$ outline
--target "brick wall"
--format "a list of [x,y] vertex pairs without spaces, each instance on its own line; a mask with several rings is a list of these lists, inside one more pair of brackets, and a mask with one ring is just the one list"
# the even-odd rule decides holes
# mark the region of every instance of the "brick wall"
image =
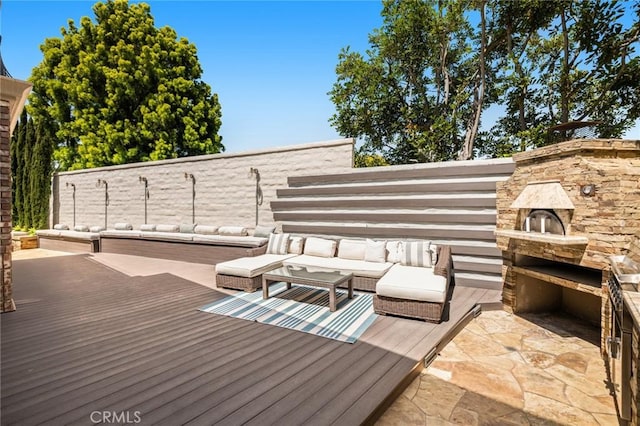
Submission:
[[195,223],[210,225],[238,225],[248,227],[255,226],[255,206],[256,178],[249,172],[252,167],[260,171],[263,202],[258,211],[259,225],[274,225],[270,202],[276,198],[276,189],[286,187],[288,176],[324,173],[336,173],[351,170],[353,162],[353,139],[296,145],[280,148],[240,153],[227,153],[108,167],[55,174],[52,185],[51,225],[59,222],[73,226],[73,189],[69,184],[73,183],[76,188],[76,224],[105,226],[105,188],[95,186],[99,178],[108,181],[109,201],[107,208],[107,224],[110,229],[118,222],[129,222],[136,228],[144,222],[144,185],[139,180],[139,176],[147,177],[149,196],[147,203],[147,224],[169,224],[192,223],[192,181],[184,178],[185,173],[193,174],[196,180],[195,191]]
[[0,307],[0,312],[9,312],[15,310],[15,305],[12,297],[11,274],[12,261],[11,256],[12,242],[11,238],[12,220],[11,215],[12,211],[11,196],[11,174],[10,151],[10,114],[9,103],[4,101],[0,101],[0,253],[2,257],[1,278],[2,276]]

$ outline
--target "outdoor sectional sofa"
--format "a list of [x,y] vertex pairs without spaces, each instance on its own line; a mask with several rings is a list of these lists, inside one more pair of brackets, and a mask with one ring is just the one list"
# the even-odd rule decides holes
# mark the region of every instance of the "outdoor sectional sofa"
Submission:
[[139,230],[133,230],[131,225],[124,223],[118,223],[113,230],[102,231],[100,235],[101,241],[101,252],[115,253],[199,263],[214,264],[242,257],[251,257],[265,253],[268,238],[254,235],[250,236],[244,227],[192,225],[142,225]]
[[343,239],[335,240],[313,237],[292,237],[287,249],[273,250],[273,236],[269,242],[266,254],[251,258],[242,258],[216,264],[216,283],[220,287],[249,291],[254,291],[261,287],[261,275],[265,272],[283,266],[332,269],[351,272],[354,276],[353,287],[358,290],[374,292],[373,302],[376,313],[398,315],[440,323],[447,296],[452,274],[451,252],[449,246],[437,246],[425,241],[380,241]]

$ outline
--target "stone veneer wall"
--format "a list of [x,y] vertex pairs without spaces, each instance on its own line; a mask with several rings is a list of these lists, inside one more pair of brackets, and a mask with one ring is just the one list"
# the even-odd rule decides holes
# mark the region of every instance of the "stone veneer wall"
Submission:
[[256,179],[250,172],[251,167],[260,171],[263,203],[259,208],[259,225],[275,225],[269,202],[276,198],[276,189],[287,186],[287,176],[350,171],[353,166],[353,139],[296,145],[273,149],[239,153],[227,153],[65,172],[54,175],[52,186],[51,225],[58,223],[73,224],[73,209],[72,188],[66,183],[73,183],[76,187],[76,223],[91,226],[104,224],[104,187],[95,187],[98,179],[105,179],[109,184],[108,227],[112,228],[117,222],[129,222],[137,229],[144,221],[144,185],[139,182],[139,176],[147,177],[149,191],[147,224],[171,224],[192,223],[192,190],[191,181],[184,178],[185,173],[194,174],[196,181],[195,222],[208,225],[236,225],[251,227],[255,226],[255,201]]
[[10,148],[10,110],[9,103],[5,101],[0,101],[0,251],[2,258],[1,277],[2,275],[0,307],[0,312],[9,312],[15,310],[15,305],[12,296],[11,276],[12,262],[11,255],[12,245],[11,232],[12,228],[11,175]]

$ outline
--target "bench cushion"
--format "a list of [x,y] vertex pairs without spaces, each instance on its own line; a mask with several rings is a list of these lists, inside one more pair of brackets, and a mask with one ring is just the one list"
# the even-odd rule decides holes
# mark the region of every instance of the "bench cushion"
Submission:
[[188,234],[176,232],[168,231],[170,232],[162,232],[157,231],[153,232],[142,232],[142,238],[145,239],[161,241],[192,241],[194,234]]
[[61,230],[49,229],[45,229],[43,230],[38,230],[36,231],[36,235],[40,237],[59,237],[61,232]]
[[192,241],[205,244],[212,244],[226,246],[233,246],[253,248],[260,247],[268,243],[268,238],[253,237],[251,236],[236,236],[214,235],[203,235],[195,234]]
[[434,274],[432,268],[417,267],[395,264],[389,270],[376,284],[376,294],[388,297],[437,303],[444,303],[447,291],[447,282],[445,277]]
[[357,260],[337,258],[336,257],[330,258],[306,255],[301,255],[286,260],[282,263],[285,265],[306,266],[334,269],[352,273],[357,276],[372,278],[381,278],[389,269],[393,264],[388,262],[384,263],[367,262],[363,260]]
[[283,260],[295,256],[291,254],[282,255],[274,254],[264,254],[253,257],[245,257],[219,263],[215,267],[217,274],[221,274],[241,277],[252,278],[274,269],[281,267]]
[[100,233],[96,233],[80,231],[62,230],[37,230],[36,233],[37,236],[43,238],[53,238],[60,239],[62,238],[72,240],[70,239],[85,241],[92,241],[100,239]]
[[142,232],[135,230],[106,230],[100,232],[101,237],[105,237],[110,238],[108,237],[121,238],[141,238]]

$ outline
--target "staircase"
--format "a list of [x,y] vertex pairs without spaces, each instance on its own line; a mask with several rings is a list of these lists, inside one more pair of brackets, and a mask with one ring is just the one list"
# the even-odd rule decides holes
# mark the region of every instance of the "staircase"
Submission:
[[355,169],[350,173],[289,177],[287,188],[277,190],[277,199],[271,202],[274,220],[281,224],[283,232],[295,234],[341,237],[393,239],[427,239],[436,244],[446,244],[452,247],[456,285],[499,290],[502,286],[501,273],[501,253],[497,247],[494,233],[496,221],[496,182],[508,179],[514,170],[512,159],[497,159]]

